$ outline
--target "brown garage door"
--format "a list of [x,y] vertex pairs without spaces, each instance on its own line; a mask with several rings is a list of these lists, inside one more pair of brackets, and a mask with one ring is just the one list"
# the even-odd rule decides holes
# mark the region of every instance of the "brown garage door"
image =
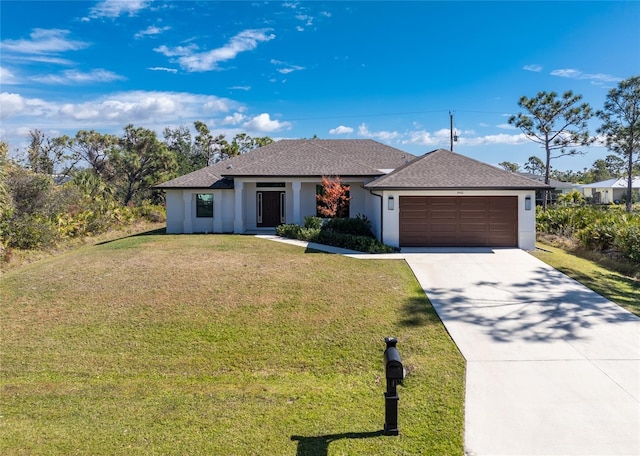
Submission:
[[401,196],[400,201],[400,246],[465,246],[516,247],[518,243],[518,204],[517,197],[495,197],[473,196],[457,197],[424,196]]

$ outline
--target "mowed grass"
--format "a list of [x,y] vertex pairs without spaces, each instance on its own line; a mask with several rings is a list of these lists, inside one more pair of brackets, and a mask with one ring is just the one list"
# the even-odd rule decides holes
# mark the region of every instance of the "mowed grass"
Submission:
[[608,299],[640,317],[640,281],[608,269],[593,261],[571,254],[560,248],[539,242],[540,249],[533,252],[534,256],[593,290]]
[[[0,375],[0,454],[68,454],[115,455],[158,454],[275,455],[391,455],[410,454],[461,455],[463,451],[464,362],[405,262],[398,260],[357,260],[245,236],[178,236],[150,233],[83,248],[6,273],[0,280]],[[399,437],[380,436],[384,421],[383,337],[395,335],[408,375],[399,391]]]

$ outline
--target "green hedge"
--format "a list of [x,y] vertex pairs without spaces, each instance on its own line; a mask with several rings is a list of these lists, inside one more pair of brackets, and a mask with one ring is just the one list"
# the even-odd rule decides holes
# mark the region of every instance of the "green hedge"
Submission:
[[330,219],[323,225],[322,219],[317,217],[305,217],[305,227],[295,224],[284,224],[276,227],[276,234],[283,237],[301,240],[368,253],[387,253],[394,252],[393,248],[379,242],[373,235],[369,226],[369,221],[363,216],[351,219]]

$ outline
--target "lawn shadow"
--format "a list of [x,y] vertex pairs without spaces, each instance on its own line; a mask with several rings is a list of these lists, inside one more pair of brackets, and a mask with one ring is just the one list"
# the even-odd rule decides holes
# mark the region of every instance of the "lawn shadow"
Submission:
[[156,235],[163,235],[167,234],[166,231],[166,226],[161,228],[153,229],[154,230],[145,231],[134,234],[124,236],[99,242],[95,244],[97,246],[104,245],[123,240],[124,239],[134,238],[138,237]]
[[294,435],[290,437],[292,441],[298,441],[296,456],[327,456],[329,451],[329,446],[331,442],[344,439],[362,439],[379,437],[384,435],[383,429],[378,431],[368,432],[351,432],[310,437]]
[[426,296],[422,297],[411,297],[405,301],[402,307],[402,315],[400,321],[401,325],[409,327],[417,327],[436,323],[440,325],[441,321],[434,308]]

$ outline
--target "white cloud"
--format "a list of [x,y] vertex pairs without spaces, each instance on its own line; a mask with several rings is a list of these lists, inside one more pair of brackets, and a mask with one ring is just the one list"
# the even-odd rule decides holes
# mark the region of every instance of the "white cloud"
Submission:
[[507,124],[500,124],[496,126],[496,127],[500,129],[511,130],[515,130],[516,128],[516,127],[510,124],[506,123]]
[[239,53],[254,50],[260,42],[269,41],[275,38],[275,34],[270,34],[267,29],[252,29],[243,31],[231,38],[227,44],[223,47],[199,53],[195,52],[198,48],[194,45],[183,47],[170,48],[164,45],[159,47],[154,50],[168,57],[178,57],[177,62],[186,70],[192,72],[199,72],[210,71],[219,69],[219,63],[229,60],[234,59]]
[[50,84],[58,84],[63,85],[78,84],[99,83],[110,82],[118,80],[125,80],[126,78],[110,71],[102,69],[95,69],[87,73],[82,72],[75,70],[69,70],[65,71],[60,74],[52,74],[32,77],[31,79],[41,83]]
[[308,15],[302,14],[298,14],[297,16],[296,14],[296,19],[305,23],[305,26],[312,26],[313,24],[314,17]]
[[18,94],[2,92],[1,97],[3,119],[39,116],[38,122],[43,123],[47,122],[69,128],[83,128],[84,122],[90,121],[95,125],[114,125],[123,126],[129,123],[174,122],[179,112],[180,118],[197,119],[205,115],[224,113],[239,105],[235,101],[213,96],[174,92],[131,91],[111,94],[92,100],[81,103],[50,103],[37,99],[27,99]]
[[516,145],[528,143],[530,142],[523,133],[514,135],[504,134],[490,135],[472,138],[462,137],[459,139],[459,143],[463,145],[473,146],[477,146],[497,144]]
[[247,91],[251,90],[251,86],[232,86],[228,88],[231,90],[240,90]]
[[296,26],[296,30],[300,32],[304,31],[305,29],[301,26]]
[[540,65],[536,64],[532,64],[530,65],[526,65],[522,68],[525,70],[533,72],[538,72],[542,71],[543,67]]
[[104,0],[90,9],[89,18],[93,19],[105,17],[110,18],[116,18],[127,13],[128,16],[134,16],[141,10],[147,7],[151,3],[147,0]]
[[238,125],[245,121],[246,117],[242,114],[238,112],[237,112],[230,116],[227,116],[223,119],[222,124],[229,125]]
[[358,128],[358,135],[369,138],[375,138],[384,141],[389,141],[393,139],[397,138],[401,135],[398,132],[384,131],[373,132],[368,129],[366,124],[362,123]]
[[328,131],[331,135],[350,134],[354,132],[354,129],[350,127],[339,125],[341,126],[339,126]]
[[25,106],[25,99],[18,94],[5,92],[1,92],[0,95],[0,103],[2,106],[2,110],[0,110],[0,118],[4,119],[16,114],[24,110]]
[[290,122],[282,122],[275,120],[270,119],[270,115],[267,113],[263,113],[243,123],[243,127],[253,131],[269,133],[279,131],[284,129],[288,129],[292,126]]
[[435,146],[447,144],[450,142],[450,129],[441,129],[433,133],[429,132],[425,130],[416,131],[409,133],[409,138],[402,143],[408,143],[426,146]]
[[19,84],[20,82],[16,76],[11,71],[4,67],[0,67],[0,85],[8,85]]
[[558,69],[553,71],[549,74],[555,76],[574,79],[585,80],[590,80],[595,83],[614,82],[619,82],[623,80],[623,78],[616,77],[611,75],[598,73],[599,74],[595,74],[583,73],[582,71],[575,69]]
[[171,73],[176,74],[178,70],[173,68],[159,67],[149,67],[148,69],[152,71],[162,71]]
[[142,38],[146,36],[153,36],[158,35],[170,29],[172,27],[167,26],[163,27],[151,26],[144,30],[139,32],[134,35],[135,38],[138,39]]
[[275,59],[271,59],[270,63],[277,66],[279,66],[282,68],[278,68],[277,71],[282,74],[288,74],[295,71],[299,71],[307,68],[301,66],[288,64],[287,62],[280,61]]
[[21,95],[16,93],[2,92],[0,95],[0,105],[2,106],[2,110],[0,110],[0,118],[5,119],[20,115],[38,116],[49,115],[55,111],[55,106],[40,99],[34,98],[30,99],[22,97]]
[[191,44],[187,46],[178,46],[173,48],[169,48],[165,45],[162,45],[154,49],[154,51],[162,54],[168,57],[184,56],[192,54],[199,48],[196,44]]
[[30,39],[22,39],[16,40],[8,39],[0,42],[0,49],[6,52],[11,52],[23,54],[54,54],[69,51],[73,51],[87,48],[91,44],[81,41],[68,39],[69,31],[60,29],[34,29],[30,35]]

